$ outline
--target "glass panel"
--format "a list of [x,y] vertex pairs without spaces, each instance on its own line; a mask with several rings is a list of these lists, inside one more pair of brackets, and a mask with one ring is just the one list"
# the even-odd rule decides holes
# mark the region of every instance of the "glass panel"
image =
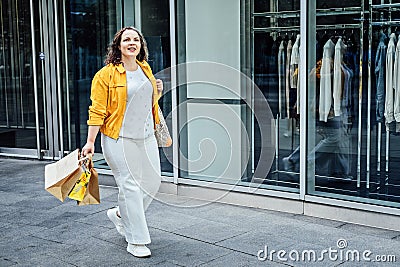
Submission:
[[[254,186],[269,186],[267,176],[274,157],[275,138],[274,119],[269,104],[277,100],[272,90],[271,73],[262,73],[260,65],[266,64],[270,58],[265,57],[268,48],[263,48],[262,33],[253,39],[252,33],[254,29],[252,10],[253,5],[246,1],[207,1],[183,0],[177,2],[177,39],[178,63],[183,64],[178,68],[179,98],[180,177],[233,185]],[[254,85],[261,87],[255,94],[257,99],[252,99]],[[258,173],[254,173],[260,165],[269,167]],[[258,50],[253,52],[251,48],[255,38]],[[263,125],[257,125],[261,116]],[[274,187],[278,179],[272,178]],[[254,115],[255,126],[253,130],[252,120]],[[260,134],[259,128],[263,129],[263,135]],[[249,60],[253,57],[257,62]],[[254,139],[254,155],[252,143]],[[255,163],[252,167],[253,157]],[[263,1],[268,5],[269,1]],[[253,110],[253,102],[256,103]],[[250,76],[256,72],[255,76]]]
[[[177,9],[178,63],[188,63],[178,69],[179,118],[180,152],[180,177],[235,184],[241,182],[243,168],[247,168],[247,162],[243,163],[242,158],[246,151],[246,146],[242,146],[242,133],[246,134],[246,129],[242,129],[242,115],[243,105],[240,100],[241,92],[240,86],[223,87],[219,78],[224,78],[224,74],[216,69],[219,65],[222,71],[233,68],[237,71],[229,77],[233,84],[240,85],[240,2],[227,0],[219,1],[202,1],[188,0],[177,2]],[[213,83],[211,79],[215,79]]]
[[[286,190],[298,192],[299,188],[300,150],[299,144],[300,138],[299,134],[300,130],[299,125],[300,119],[298,106],[300,86],[298,82],[300,38],[300,1],[295,0],[291,1],[254,1],[254,23],[252,27],[253,37],[252,41],[253,49],[253,80],[266,99],[272,112],[275,123],[275,159],[269,172],[260,177],[265,187],[278,186],[280,190]],[[261,142],[260,125],[255,118],[254,123],[254,167],[258,168],[260,153],[264,148]],[[255,113],[263,113],[266,107],[262,107]]]
[[315,176],[309,177],[309,183],[308,193],[312,194],[320,191],[332,193],[347,194],[357,194],[356,184],[350,180],[357,178],[357,157],[359,118],[358,100],[360,81],[360,55],[363,51],[361,13],[362,2],[358,1],[346,1],[346,3],[317,3],[316,22],[317,31],[315,43],[309,45],[316,48],[316,65],[308,80],[314,83],[315,91],[308,91],[309,109],[315,111],[309,118],[309,143],[315,145],[310,150],[308,156],[308,168],[315,168]]
[[[395,116],[389,114],[396,106],[393,93],[396,89],[388,75],[396,75],[394,65],[387,65],[396,59],[397,22],[394,18],[398,16],[399,11],[393,6],[382,6],[381,4],[399,3],[400,1],[373,1],[353,0],[353,1],[325,3],[318,1],[316,14],[317,32],[315,42],[307,45],[316,47],[317,63],[309,81],[316,83],[315,95],[308,95],[308,108],[316,111],[315,116],[308,118],[309,129],[316,129],[308,134],[308,142],[316,145],[310,152],[308,158],[309,167],[315,168],[315,177],[308,177],[308,194],[325,196],[375,204],[399,206],[400,194],[400,184],[395,174],[397,164],[400,160],[397,154],[397,136]],[[361,11],[372,11],[372,17]],[[391,43],[389,37],[393,32],[394,36]],[[365,14],[366,23],[363,23]]]
[[[172,100],[170,91],[171,87],[171,77],[170,73],[171,61],[170,34],[170,23],[169,0],[154,0],[150,1],[141,1],[140,8],[142,30],[141,30],[147,42],[149,53],[149,63],[156,78],[163,80],[165,93],[159,101],[160,106],[162,110],[171,135],[172,135]],[[164,175],[172,175],[173,169],[172,162],[173,158],[172,153],[172,145],[171,147],[160,149],[161,169]]]
[[27,148],[36,148],[36,134],[34,92],[33,86],[32,55],[31,18],[30,4],[28,0],[9,0],[0,2],[0,32],[1,36],[0,43],[0,147]]
[[[88,107],[90,104],[90,92],[92,79],[97,71],[104,66],[103,62],[107,51],[107,47],[117,30],[117,20],[116,1],[83,0],[81,1],[66,1],[66,18],[68,57],[68,77],[71,121],[72,147],[81,147],[86,143],[87,131]],[[95,165],[99,168],[108,168],[102,156],[101,151],[100,138],[97,138],[95,144],[96,158]],[[64,101],[64,110],[67,104]]]

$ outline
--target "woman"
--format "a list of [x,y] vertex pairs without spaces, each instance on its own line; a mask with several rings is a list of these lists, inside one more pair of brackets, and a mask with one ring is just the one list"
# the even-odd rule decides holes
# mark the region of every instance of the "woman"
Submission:
[[160,122],[158,114],[158,103],[163,87],[162,81],[154,78],[150,67],[146,61],[148,58],[147,45],[141,33],[133,27],[125,27],[116,33],[113,40],[109,47],[105,66],[97,72],[92,81],[91,96],[92,104],[89,108],[88,133],[87,142],[82,149],[83,156],[94,152],[94,143],[99,130],[101,134],[101,142],[104,157],[111,169],[119,189],[118,202],[118,207],[108,210],[107,214],[109,218],[115,225],[119,233],[124,236],[128,243],[127,251],[137,257],[150,257],[151,251],[145,246],[151,242],[145,216],[145,211],[150,203],[153,195],[157,192],[161,182],[160,163],[157,144],[154,134],[155,125]]

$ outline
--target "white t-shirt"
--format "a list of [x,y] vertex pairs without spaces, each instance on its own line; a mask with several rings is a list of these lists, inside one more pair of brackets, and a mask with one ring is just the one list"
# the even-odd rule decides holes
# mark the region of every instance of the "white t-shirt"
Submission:
[[120,137],[135,139],[144,139],[154,134],[153,126],[152,105],[152,100],[153,88],[151,83],[140,67],[135,71],[126,71],[127,85],[127,103],[122,126],[120,133]]

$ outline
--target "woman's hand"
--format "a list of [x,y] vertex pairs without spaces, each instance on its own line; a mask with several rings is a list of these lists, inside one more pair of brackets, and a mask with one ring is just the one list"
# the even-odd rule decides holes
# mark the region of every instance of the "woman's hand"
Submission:
[[83,148],[82,147],[82,151],[81,156],[84,157],[89,154],[94,154],[94,143],[91,142],[87,142]]
[[156,85],[158,92],[158,93],[162,93],[163,89],[163,83],[161,79],[156,79]]
[[92,154],[93,157],[94,153],[94,145],[97,134],[100,128],[100,126],[89,126],[88,129],[88,133],[87,142],[83,148],[81,153],[82,157],[84,157],[88,154]]

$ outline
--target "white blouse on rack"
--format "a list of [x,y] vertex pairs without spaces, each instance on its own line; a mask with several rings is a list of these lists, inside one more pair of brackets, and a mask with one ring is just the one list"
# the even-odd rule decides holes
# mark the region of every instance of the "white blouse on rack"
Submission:
[[293,45],[292,50],[290,64],[290,84],[291,88],[297,88],[298,82],[297,84],[298,76],[299,75],[295,75],[295,71],[299,64],[300,60],[299,45],[300,47],[300,34],[298,34],[295,42]]
[[321,76],[320,83],[319,112],[319,119],[322,121],[327,122],[328,115],[332,104],[332,66],[333,58],[335,50],[335,45],[330,38],[326,43],[323,48],[323,54],[321,67],[320,74]]
[[394,87],[394,72],[395,57],[396,49],[395,42],[396,36],[393,32],[390,36],[390,38],[387,51],[386,60],[386,79],[385,106],[385,110],[384,114],[387,123],[390,123],[394,121],[394,105],[393,107],[394,101],[394,91],[393,93]]
[[347,47],[343,42],[341,38],[339,38],[335,46],[334,64],[333,83],[333,97],[334,115],[336,116],[340,116],[341,114],[341,106],[342,86],[342,72],[341,67],[343,59],[343,56]]
[[[297,114],[301,113],[300,112],[300,95],[299,76],[300,70],[299,72],[300,58],[300,34],[298,34],[295,42],[292,49],[291,60],[291,65],[290,63],[291,69],[291,88],[297,88],[297,94],[296,104]],[[295,75],[295,74],[297,68],[297,75]]]
[[400,68],[400,43],[398,40],[395,53],[394,68],[393,78],[394,98],[394,119],[395,117],[396,122],[400,122],[400,74],[399,76]]

